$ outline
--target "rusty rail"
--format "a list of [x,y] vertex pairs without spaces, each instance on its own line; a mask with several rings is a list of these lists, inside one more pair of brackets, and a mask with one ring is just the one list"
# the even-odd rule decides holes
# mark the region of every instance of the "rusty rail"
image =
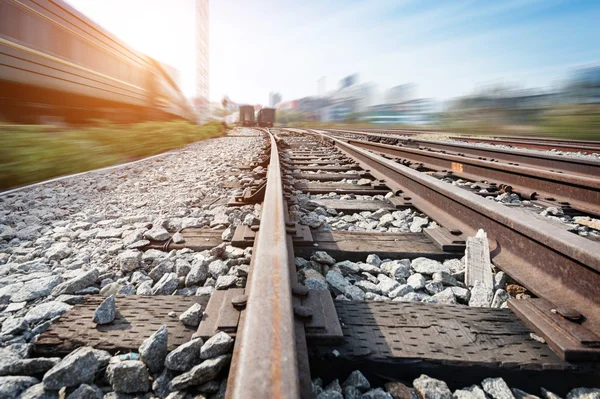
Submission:
[[246,292],[248,296],[246,309],[243,313],[235,345],[226,398],[301,398],[305,389],[301,369],[307,365],[306,344],[303,334],[303,328],[298,328],[294,316],[292,293],[292,285],[296,277],[290,273],[290,260],[293,265],[294,255],[286,231],[286,219],[287,207],[284,199],[282,177],[276,140],[269,131],[271,145],[265,196],[262,208],[260,225],[255,242]]
[[[460,154],[486,160],[501,160],[505,162],[511,162],[517,165],[522,165],[539,168],[570,173],[595,178],[600,177],[600,161],[540,153],[534,153],[516,150],[509,150],[490,147],[486,147],[463,143],[445,142],[441,142],[419,139],[410,139],[411,144],[417,145],[422,149],[429,149],[441,151],[450,151],[456,154]],[[350,131],[336,130],[339,131],[369,137],[374,139],[393,140],[397,142],[406,144],[410,140],[394,136],[355,131]]]
[[[600,152],[600,142],[598,141],[556,139],[545,137],[504,136],[499,136],[481,137],[475,134],[460,134],[431,130],[414,130],[392,129],[361,129],[357,130],[346,130],[344,131],[360,133],[362,131],[373,133],[404,135],[429,134],[443,134],[448,135],[454,139],[467,142],[475,142],[504,145],[508,145],[516,147],[544,150],[554,149],[566,152],[579,152],[583,151]],[[331,130],[339,130],[337,129],[328,129]]]
[[[408,199],[419,209],[447,228],[459,230],[471,236],[482,227],[490,239],[494,264],[539,297],[547,299],[558,308],[574,310],[584,316],[576,322],[596,337],[595,345],[600,343],[597,338],[600,333],[600,244],[568,232],[536,218],[518,209],[508,209],[503,205],[485,199],[463,189],[449,184],[346,142],[321,133],[321,138],[331,143],[342,152],[356,161],[376,178],[384,180],[388,186]],[[581,341],[580,346],[588,344]]]
[[[445,169],[460,177],[476,181],[483,179],[490,180],[498,184],[510,185],[514,191],[530,199],[553,199],[557,206],[561,203],[568,203],[574,209],[600,216],[600,180],[578,175],[573,175],[513,165],[503,164],[486,160],[476,159],[418,149],[350,139],[346,142],[367,150],[395,157],[400,157],[416,162],[423,163],[426,168],[431,168]],[[531,194],[536,192],[537,196]]]

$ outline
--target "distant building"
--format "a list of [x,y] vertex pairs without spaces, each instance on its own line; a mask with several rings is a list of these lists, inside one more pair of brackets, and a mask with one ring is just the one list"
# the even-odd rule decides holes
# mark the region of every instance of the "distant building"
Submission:
[[599,65],[589,67],[579,68],[574,71],[569,81],[567,92],[570,101],[578,103],[600,103],[600,65]]
[[415,85],[408,83],[409,84],[404,84],[393,87],[387,90],[385,94],[385,104],[396,104],[405,102],[413,99],[415,89]]
[[196,56],[196,95],[195,108],[198,115],[198,123],[204,123],[208,115],[209,105],[209,0],[196,0]]
[[354,74],[347,76],[340,80],[340,90],[351,86],[357,84],[358,80],[358,74]]
[[410,124],[414,125],[427,124],[433,122],[433,116],[435,109],[435,105],[431,99],[415,99],[395,104],[382,104],[369,107],[367,111],[360,119],[371,123],[392,124]]
[[274,108],[281,102],[282,98],[281,94],[276,92],[272,92],[270,93],[269,94],[269,106],[270,108]]
[[278,110],[287,111],[297,111],[297,101],[293,100],[293,101],[280,102],[278,106],[277,107]]

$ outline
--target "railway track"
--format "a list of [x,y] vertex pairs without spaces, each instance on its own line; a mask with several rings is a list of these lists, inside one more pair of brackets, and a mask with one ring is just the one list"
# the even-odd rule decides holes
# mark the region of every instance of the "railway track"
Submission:
[[469,143],[482,143],[520,148],[543,150],[550,150],[579,153],[584,152],[591,152],[600,153],[600,142],[587,140],[574,140],[556,139],[541,137],[505,136],[480,137],[474,136],[450,134],[438,131],[426,130],[383,129],[353,129],[349,130],[335,129],[330,129],[334,131],[357,133],[366,132],[381,134],[407,136],[429,134],[434,134],[449,135],[452,139]]
[[[100,327],[92,323],[92,316],[104,297],[89,294],[34,340],[36,356],[64,356],[80,346],[93,347],[115,354],[132,352],[126,360],[114,355],[109,368],[147,366],[155,384],[130,391],[132,381],[118,382],[111,370],[108,389],[124,393],[153,391],[162,398],[170,391],[229,398],[392,397],[450,397],[455,390],[477,384],[491,397],[525,394],[514,387],[540,396],[540,387],[571,397],[592,391],[571,391],[579,387],[600,387],[600,244],[523,210],[486,199],[482,193],[446,182],[449,176],[477,181],[490,194],[516,194],[540,205],[595,214],[598,182],[584,173],[552,173],[533,166],[510,165],[464,156],[459,161],[451,154],[361,140],[351,136],[295,129],[256,129],[251,134],[248,129],[219,140],[256,140],[263,135],[263,152],[252,160],[221,174],[221,189],[237,190],[231,198],[212,198],[195,205],[195,214],[210,213],[209,222],[174,228],[167,222],[168,239],[154,232],[138,247],[149,260],[167,253],[171,256],[194,256],[191,269],[177,268],[180,278],[157,261],[151,270],[137,270],[137,277],[150,274],[149,293],[141,297],[116,295],[116,320]],[[157,344],[161,324],[169,327],[167,370],[152,364],[146,348]],[[193,345],[210,354],[180,369],[171,360]],[[202,307],[202,319],[197,328],[182,328],[177,316],[193,305]],[[43,375],[43,387],[49,387],[54,368]],[[459,162],[463,169],[459,172],[444,162]],[[126,285],[142,285],[133,275]],[[526,194],[537,183],[537,196]],[[99,285],[98,275],[87,283]],[[235,218],[244,220],[225,228]]]

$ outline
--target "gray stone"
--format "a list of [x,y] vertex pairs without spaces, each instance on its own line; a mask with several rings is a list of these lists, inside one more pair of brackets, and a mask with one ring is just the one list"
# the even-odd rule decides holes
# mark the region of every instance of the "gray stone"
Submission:
[[237,276],[226,275],[224,276],[220,276],[218,277],[215,285],[215,289],[218,290],[223,290],[234,287],[235,286],[237,281]]
[[2,327],[0,335],[15,335],[27,330],[29,327],[29,323],[22,317],[10,317],[2,322]]
[[393,399],[419,399],[419,397],[414,389],[409,387],[404,384],[400,382],[395,381],[393,382],[389,382],[385,384],[385,388],[387,392],[391,395]]
[[65,386],[70,387],[78,386],[79,384],[89,382],[93,380],[98,370],[106,365],[110,359],[110,354],[104,351],[94,349],[90,347],[82,347],[70,353],[44,375],[43,382],[45,388],[51,390],[58,390]]
[[0,304],[4,303],[8,303],[13,295],[18,292],[23,285],[22,281],[16,283],[7,285],[3,287],[0,287]]
[[165,368],[159,376],[154,380],[152,385],[152,389],[155,395],[156,395],[160,398],[166,398],[170,393],[169,385],[173,377],[173,373],[166,368]]
[[185,242],[185,238],[178,232],[176,232],[173,236],[172,238],[174,243],[177,244],[181,244]]
[[389,292],[388,296],[391,298],[402,297],[414,291],[414,289],[411,285],[407,284],[402,284],[397,287],[393,290]]
[[334,390],[323,390],[317,397],[317,399],[344,399],[344,397],[342,393]]
[[165,241],[169,239],[170,235],[168,231],[163,227],[158,225],[153,225],[152,229],[148,230],[143,234],[144,238],[145,238],[149,240],[160,241]]
[[546,388],[541,387],[540,390],[544,399],[563,399],[560,396],[552,392],[545,389]]
[[203,285],[207,278],[208,278],[209,272],[208,266],[210,262],[208,260],[203,258],[199,259],[197,257],[192,263],[191,269],[186,277],[185,284],[186,286]]
[[413,219],[410,226],[410,231],[414,233],[418,233],[422,231],[422,228],[426,226],[429,222],[428,218],[423,218],[415,216]]
[[337,267],[340,271],[342,275],[346,276],[350,274],[356,274],[360,272],[360,269],[358,265],[353,262],[346,260],[344,261],[335,263],[333,267]]
[[381,291],[379,287],[374,283],[367,280],[361,280],[357,282],[356,281],[355,286],[360,288],[361,289],[365,292],[369,292],[377,294],[381,294]]
[[40,322],[52,319],[63,314],[73,307],[63,302],[54,301],[50,301],[36,306],[30,309],[25,316],[25,320],[31,324],[36,324]]
[[381,263],[381,269],[393,278],[403,281],[411,275],[410,260],[406,259],[396,260]]
[[39,383],[30,387],[22,393],[19,397],[19,399],[59,399],[58,391],[46,390],[43,384]]
[[103,394],[102,390],[95,385],[82,384],[67,396],[67,399],[103,399],[104,394]]
[[164,362],[168,352],[167,346],[168,336],[168,330],[167,326],[163,325],[159,329],[143,342],[139,349],[140,359],[145,363],[149,370],[153,373],[159,372],[163,368]]
[[199,303],[195,303],[185,311],[179,316],[179,320],[185,325],[194,327],[198,326],[201,320],[203,314],[202,311],[202,307]]
[[382,292],[383,295],[389,295],[389,293],[398,288],[400,285],[396,280],[391,278],[386,275],[382,274],[381,274],[376,277],[380,281],[377,285],[378,289]]
[[229,269],[228,265],[222,260],[218,259],[209,264],[208,269],[211,276],[216,279],[221,276],[226,275]]
[[53,245],[46,251],[45,256],[50,260],[54,260],[59,261],[67,257],[71,254],[72,250],[69,248],[69,244],[64,242],[60,242]]
[[5,399],[3,398],[9,399],[16,398],[24,391],[31,386],[39,383],[39,380],[33,377],[19,376],[5,376],[0,378],[0,398]]
[[183,371],[187,371],[197,364],[200,360],[200,349],[203,344],[203,339],[197,338],[183,344],[168,354],[165,361],[165,365],[169,370]]
[[182,374],[172,379],[168,387],[173,391],[181,390],[195,385],[199,385],[215,379],[222,369],[230,362],[231,356],[227,354],[203,361],[202,363],[194,367],[189,371]]
[[362,393],[368,390],[372,387],[367,379],[359,370],[354,370],[342,384],[342,388],[348,387],[350,386],[359,389]]
[[340,384],[338,379],[335,379],[324,388],[325,391],[333,391],[337,392],[342,393],[342,388]]
[[494,289],[503,289],[505,288],[508,277],[503,271],[500,271],[494,275]]
[[166,273],[170,273],[174,271],[174,267],[173,263],[169,260],[162,260],[153,268],[151,270],[148,275],[154,282],[158,282]]
[[201,359],[207,359],[214,358],[219,356],[230,352],[233,348],[234,340],[226,333],[221,331],[214,335],[203,344],[200,350],[200,355]]
[[485,393],[478,385],[474,385],[469,387],[463,388],[455,391],[453,395],[453,399],[488,399]]
[[25,301],[21,302],[17,302],[11,303],[5,308],[3,312],[5,313],[9,313],[16,312],[23,309],[27,306],[27,302]]
[[369,254],[366,259],[366,263],[377,267],[381,267],[380,266],[382,262],[378,255],[374,254]]
[[52,291],[52,296],[58,296],[64,294],[72,294],[85,288],[93,284],[98,280],[99,276],[98,269],[93,268],[78,276],[62,283],[55,287]]
[[444,381],[437,380],[426,375],[422,374],[421,376],[413,381],[413,385],[416,390],[422,399],[452,399],[452,394],[447,385]]
[[512,388],[511,390],[513,394],[516,399],[541,399],[537,396],[532,394],[530,394],[517,388]]
[[191,270],[191,265],[187,260],[183,259],[177,259],[175,263],[175,272],[177,273],[178,277],[186,277]]
[[136,295],[152,295],[152,280],[146,280],[139,284],[136,290]]
[[470,292],[468,289],[460,287],[450,287],[450,288],[457,299],[464,303],[468,302],[470,298]]
[[51,276],[44,278],[31,280],[24,283],[18,291],[11,296],[11,302],[17,302],[30,301],[38,298],[47,296],[51,293],[53,288],[59,284],[63,279],[59,276]]
[[432,298],[435,299],[436,303],[451,305],[457,304],[457,301],[451,287],[449,287],[444,289],[444,290],[433,295]]
[[197,296],[204,300],[209,300],[211,295],[214,291],[214,287],[208,286],[204,287],[199,287],[196,291],[195,296]]
[[503,289],[497,289],[493,297],[493,299],[491,305],[492,308],[501,308],[508,301],[510,297],[508,293]]
[[311,260],[312,260],[319,263],[329,265],[333,265],[336,263],[335,259],[330,256],[330,255],[323,251],[317,251],[311,256]]
[[346,289],[344,293],[349,299],[353,300],[362,301],[365,299],[365,295],[364,291],[360,289],[361,288],[351,285],[349,285]]
[[146,367],[142,361],[136,360],[126,360],[122,361],[117,359],[117,361],[111,362],[108,367],[106,373],[107,378],[115,392],[124,393],[147,392],[150,388],[150,376]]
[[485,378],[481,384],[485,392],[494,399],[514,399],[514,396],[505,381],[501,378]]
[[458,282],[450,273],[443,271],[439,272],[435,272],[432,276],[433,281],[439,282],[443,284],[445,286],[456,286],[460,284]]
[[351,285],[343,276],[343,275],[338,272],[334,270],[329,270],[326,275],[326,280],[333,293],[337,295],[345,293],[347,287]]
[[130,272],[135,270],[140,267],[142,255],[140,251],[131,249],[128,249],[121,253],[117,257],[120,267],[123,272]]
[[449,267],[444,265],[436,260],[420,257],[412,260],[411,265],[412,269],[417,273],[428,275],[432,275],[437,272],[443,272],[441,271],[449,272]]
[[123,246],[128,247],[133,244],[143,239],[143,235],[145,230],[139,229],[124,235],[123,240]]
[[393,399],[391,395],[383,390],[382,388],[377,388],[366,392],[359,398],[364,399]]
[[576,388],[572,390],[567,394],[566,399],[600,399],[600,388],[591,388],[579,387],[581,388]]
[[179,284],[179,280],[176,273],[166,273],[154,286],[152,289],[152,295],[171,295],[177,289]]
[[0,351],[0,353],[4,358],[0,360],[0,375],[17,375],[34,376],[39,374],[43,374],[55,366],[62,359],[58,358],[41,358],[21,359],[17,357],[9,356],[4,352]]
[[425,289],[430,295],[434,295],[443,291],[444,287],[442,283],[437,281],[430,280],[425,283]]
[[115,319],[116,313],[116,308],[115,299],[114,295],[110,295],[98,306],[94,313],[93,322],[100,325],[105,324],[111,323]]
[[492,299],[492,292],[490,288],[484,285],[478,281],[475,281],[475,283],[471,290],[469,302],[469,306],[474,307],[489,307],[491,303]]

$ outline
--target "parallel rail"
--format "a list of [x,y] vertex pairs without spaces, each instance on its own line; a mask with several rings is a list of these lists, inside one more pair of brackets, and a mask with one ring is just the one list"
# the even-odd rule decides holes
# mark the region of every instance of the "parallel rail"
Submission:
[[448,151],[460,155],[473,157],[485,160],[500,160],[506,162],[511,162],[515,165],[521,165],[581,175],[596,178],[600,175],[600,161],[556,155],[542,153],[538,154],[524,151],[502,149],[490,147],[477,146],[463,143],[445,142],[417,139],[406,139],[385,135],[371,133],[352,131],[345,131],[348,133],[367,137],[390,144],[400,143],[417,146],[422,149],[428,149],[440,151]]
[[258,233],[255,239],[249,277],[246,290],[248,294],[247,303],[236,340],[227,390],[227,398],[294,398],[307,397],[310,393],[310,380],[306,369],[308,365],[306,342],[303,325],[295,322],[292,298],[292,284],[296,284],[296,273],[291,273],[290,265],[294,265],[294,255],[291,240],[286,231],[287,207],[284,199],[282,178],[277,143],[274,136],[269,132],[271,146],[266,188]]
[[[443,182],[354,145],[325,134],[319,134],[322,140],[329,142],[345,154],[356,160],[376,178],[384,180],[389,187],[410,200],[419,209],[449,229],[460,230],[463,234],[472,235],[481,227],[486,231],[490,240],[494,264],[539,297],[546,299],[558,308],[574,310],[584,317],[576,329],[583,326],[592,338],[590,345],[600,345],[600,255],[600,243],[593,242],[563,230],[516,209],[507,212],[506,206],[482,198],[475,194]],[[575,347],[585,353],[587,344],[580,342]]]
[[600,180],[581,176],[555,172],[515,165],[502,164],[486,160],[475,159],[448,154],[417,149],[356,140],[344,140],[351,144],[370,151],[395,157],[400,157],[414,162],[423,163],[424,167],[448,170],[456,176],[476,181],[484,179],[509,186],[523,197],[529,199],[541,198],[546,199],[552,198],[557,203],[568,203],[574,209],[600,216]]
[[[433,134],[442,134],[447,135],[456,140],[475,143],[484,143],[500,145],[507,145],[515,147],[544,150],[549,150],[554,149],[566,152],[581,152],[585,151],[596,152],[600,152],[600,141],[576,140],[555,139],[551,138],[541,137],[504,136],[479,137],[476,135],[462,134],[458,134],[432,130],[415,130],[393,129],[352,129],[348,130],[340,130],[338,131],[357,132],[365,132],[402,135]],[[329,129],[333,131],[339,129]]]

